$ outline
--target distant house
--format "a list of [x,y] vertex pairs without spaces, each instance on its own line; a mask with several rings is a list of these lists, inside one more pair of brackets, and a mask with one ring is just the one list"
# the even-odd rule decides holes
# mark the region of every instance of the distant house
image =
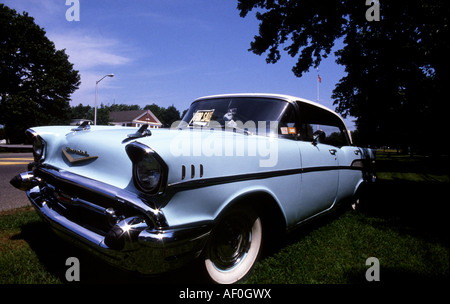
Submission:
[[121,126],[139,127],[145,124],[148,124],[150,128],[159,128],[163,125],[156,116],[149,110],[133,110],[131,111],[126,111],[110,112],[111,124]]

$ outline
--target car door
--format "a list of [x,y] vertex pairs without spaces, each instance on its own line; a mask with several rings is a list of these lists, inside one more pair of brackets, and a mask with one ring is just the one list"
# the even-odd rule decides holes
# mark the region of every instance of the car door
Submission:
[[339,174],[338,166],[339,162],[338,159],[341,152],[337,147],[330,145],[321,143],[313,144],[311,142],[299,141],[298,144],[300,150],[302,171],[301,180],[301,189],[299,201],[299,209],[298,220],[302,221],[318,214],[330,208],[334,204],[336,197],[338,188]]
[[297,103],[298,119],[296,125],[298,129],[297,139],[302,168],[299,203],[298,220],[302,221],[318,214],[332,207],[336,201],[338,195],[340,184],[340,175],[341,163],[346,154],[341,148],[349,143],[349,140],[345,125],[340,117],[328,109],[317,104],[299,101]]

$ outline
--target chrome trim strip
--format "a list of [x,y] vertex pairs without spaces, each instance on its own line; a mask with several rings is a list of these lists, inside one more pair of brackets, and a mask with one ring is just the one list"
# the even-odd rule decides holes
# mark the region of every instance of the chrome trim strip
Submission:
[[73,206],[75,206],[82,207],[99,214],[107,216],[109,215],[107,208],[104,208],[100,206],[93,204],[85,200],[78,198],[71,198],[69,204]]
[[[209,236],[211,230],[213,225],[213,221],[202,221],[204,222],[199,222],[194,225],[191,224],[173,227],[169,229],[153,230],[143,230],[139,235],[138,239],[143,245],[151,247],[161,246],[158,244],[163,243],[167,246],[172,244],[176,244],[177,240],[187,240],[191,239],[192,241],[199,238],[204,238]],[[195,237],[191,236],[195,235]]]
[[362,168],[355,166],[319,166],[317,167],[313,167],[281,170],[264,172],[253,173],[236,175],[212,178],[200,179],[196,180],[182,181],[168,184],[168,189],[179,190],[195,189],[198,188],[213,186],[221,184],[238,182],[257,179],[263,179],[290,175],[303,174],[307,173],[324,171],[341,170],[354,170],[361,171]]
[[83,157],[75,158],[70,155],[68,151],[70,148],[67,147],[62,149],[62,153],[71,164],[78,163],[83,161],[94,160],[98,158],[98,156],[90,156],[88,155]]

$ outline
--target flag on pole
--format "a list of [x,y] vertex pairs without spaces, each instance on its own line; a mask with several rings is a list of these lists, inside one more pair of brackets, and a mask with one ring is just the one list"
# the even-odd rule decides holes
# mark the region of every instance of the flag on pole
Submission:
[[317,66],[317,78],[318,76],[317,81],[318,79],[317,84],[317,102],[319,102],[319,86],[320,86],[319,84],[321,83],[322,79],[320,76],[319,72],[319,68]]

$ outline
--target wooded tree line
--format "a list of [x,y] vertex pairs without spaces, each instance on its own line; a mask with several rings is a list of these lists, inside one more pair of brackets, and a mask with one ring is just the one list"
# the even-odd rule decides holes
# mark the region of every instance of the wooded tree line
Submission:
[[[172,123],[176,121],[181,119],[181,115],[179,111],[176,107],[172,105],[166,108],[153,103],[142,108],[138,105],[117,104],[107,105],[101,104],[97,111],[97,125],[108,125],[111,121],[109,113],[119,111],[145,110],[149,110],[160,120],[164,127],[170,127]],[[94,108],[88,105],[86,106],[79,104],[79,105],[71,108],[71,119],[85,119],[93,121],[94,119]]]

